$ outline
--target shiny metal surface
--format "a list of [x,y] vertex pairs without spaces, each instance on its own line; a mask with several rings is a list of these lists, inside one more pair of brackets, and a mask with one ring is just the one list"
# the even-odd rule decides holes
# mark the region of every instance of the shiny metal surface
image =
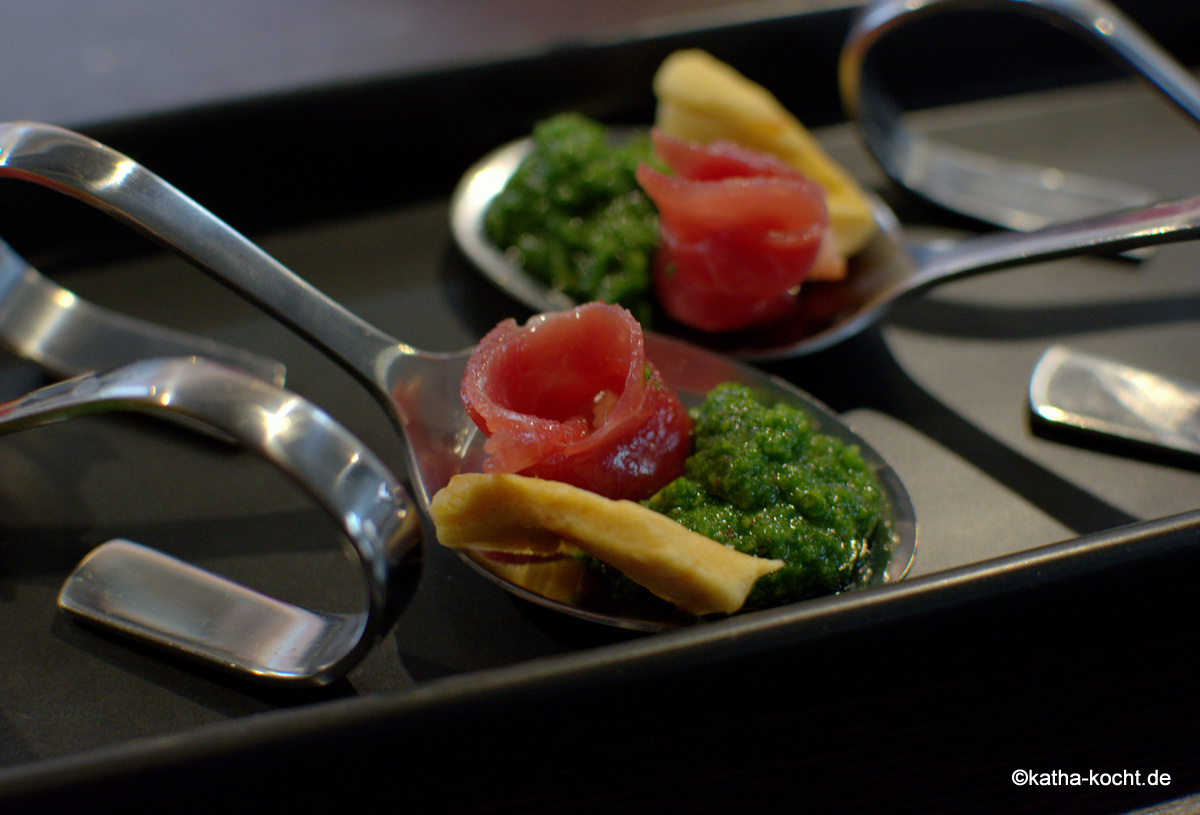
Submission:
[[81,298],[42,275],[4,241],[0,239],[0,343],[14,353],[33,362],[57,377],[71,377],[90,372],[108,370],[147,358],[197,355],[240,368],[282,388],[287,372],[282,364],[251,352],[112,312]]
[[1031,377],[1029,395],[1031,410],[1043,420],[1081,430],[1200,456],[1200,385],[1169,377],[1056,344],[1046,351],[1037,364]]
[[[680,336],[714,350],[759,362],[807,354],[836,344],[883,318],[895,303],[938,284],[967,275],[1089,253],[1111,253],[1192,239],[1200,228],[1200,197],[1047,226],[1031,232],[999,232],[950,241],[915,243],[908,241],[898,220],[882,201],[875,200],[875,213],[880,229],[870,243],[849,261],[849,275],[840,282],[807,283],[794,313],[763,327],[723,335],[677,330]],[[488,205],[531,148],[531,142],[526,138],[503,146],[485,156],[465,173],[453,196],[450,217],[453,234],[466,256],[495,282],[528,305],[539,310],[569,307],[570,300],[516,267],[486,238],[482,221]]]
[[59,606],[79,617],[216,667],[263,680],[291,684],[324,684],[343,675],[365,655],[387,628],[387,618],[397,600],[397,570],[414,568],[421,549],[420,524],[405,490],[384,465],[329,416],[304,399],[236,369],[193,357],[147,360],[103,374],[90,374],[51,385],[0,406],[0,435],[103,411],[133,411],[200,424],[237,440],[303,487],[336,521],[346,537],[347,550],[363,577],[362,610],[355,613],[319,613],[288,604],[129,541],[111,541],[94,550],[69,577],[59,596]]
[[1116,64],[1145,80],[1186,115],[1200,122],[1200,83],[1120,10],[1102,0],[876,0],[863,10],[849,33],[839,61],[839,83],[844,106],[851,118],[857,119],[866,144],[890,178],[921,196],[954,211],[1011,229],[1028,230],[1101,213],[1146,204],[1160,196],[1133,185],[974,152],[928,136],[909,125],[881,75],[871,69],[869,58],[874,45],[895,30],[944,11],[991,9],[1023,14],[1069,31],[1089,43]]
[[[481,469],[483,438],[463,408],[460,393],[462,374],[471,349],[450,353],[428,353],[391,338],[311,286],[207,210],[133,160],[77,133],[31,122],[0,125],[0,175],[24,179],[75,196],[154,238],[280,320],[346,368],[373,394],[404,438],[411,484],[419,506],[427,512],[430,499],[456,473]],[[915,553],[916,532],[912,506],[902,485],[875,451],[816,400],[786,383],[747,366],[667,338],[647,336],[647,354],[684,400],[697,400],[720,381],[741,381],[774,397],[800,405],[818,417],[824,431],[857,443],[887,489],[893,517],[895,564],[887,578],[898,579],[905,574]],[[556,597],[516,585],[482,566],[479,570],[526,598],[567,613],[616,626],[650,630],[679,625],[676,619],[620,617],[592,611],[583,599]]]

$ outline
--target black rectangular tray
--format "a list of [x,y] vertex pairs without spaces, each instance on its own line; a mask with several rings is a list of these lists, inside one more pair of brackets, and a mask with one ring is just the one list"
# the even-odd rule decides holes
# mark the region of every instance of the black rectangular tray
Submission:
[[[433,545],[416,596],[384,641],[348,678],[320,691],[280,691],[197,670],[59,617],[53,598],[82,554],[112,536],[130,537],[300,602],[343,599],[340,557],[318,510],[261,463],[212,441],[135,418],[84,419],[3,439],[0,462],[10,477],[0,495],[0,657],[0,803],[13,811],[61,811],[65,805],[155,805],[196,812],[239,801],[272,811],[371,808],[444,812],[744,812],[771,806],[810,811],[1113,811],[1187,794],[1199,787],[1195,572],[1200,558],[1200,473],[1192,462],[1059,437],[1029,419],[1024,392],[1033,363],[1046,345],[1063,341],[1183,378],[1200,379],[1200,255],[1188,245],[1163,248],[1142,264],[1100,259],[1065,261],[951,284],[899,310],[885,327],[815,356],[767,366],[841,412],[892,463],[913,494],[920,534],[914,575],[904,583],[664,635],[638,636],[559,617],[512,598]],[[460,173],[479,155],[557,109],[573,108],[613,123],[648,122],[654,113],[648,77],[675,47],[702,46],[770,87],[923,236],[977,229],[885,185],[840,114],[833,71],[850,8],[575,46],[482,64],[377,78],[121,121],[78,126],[139,160],[255,238],[291,268],[386,332],[431,351],[467,346],[503,317],[528,314],[478,275],[450,242],[446,200]],[[905,46],[906,99],[926,125],[967,145],[1147,184],[1174,198],[1200,191],[1195,127],[1059,33],[987,16]],[[46,190],[9,182],[0,201],[2,236],[60,283],[98,303],[272,355],[288,364],[290,387],[321,405],[399,469],[400,447],[382,412],[346,373],[237,297],[98,213]],[[1169,772],[1171,786],[1021,788],[1011,781],[1015,770]],[[1198,54],[1197,10],[1151,2],[1130,11],[1181,58]],[[0,360],[0,396],[14,396],[44,381],[26,362]]]

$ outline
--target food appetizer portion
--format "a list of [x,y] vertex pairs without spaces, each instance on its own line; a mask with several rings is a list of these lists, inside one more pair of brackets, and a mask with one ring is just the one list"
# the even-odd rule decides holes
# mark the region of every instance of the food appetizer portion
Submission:
[[440,542],[449,547],[485,549],[491,557],[590,557],[686,613],[698,616],[721,613],[730,614],[741,609],[758,579],[786,565],[782,561],[750,556],[694,532],[662,514],[627,500],[614,501],[562,483],[514,475],[461,474],[435,496],[431,507]]
[[521,327],[512,318],[499,323],[476,347],[468,361],[461,389],[466,412],[487,437],[485,472],[515,473],[564,482],[615,499],[643,500],[681,474],[690,448],[691,417],[645,356],[642,329],[627,310],[595,302],[563,312],[536,315]]
[[532,133],[532,150],[486,209],[483,226],[488,241],[502,249],[510,262],[581,303],[595,300],[625,306],[643,323],[651,319],[650,274],[658,238],[656,210],[635,179],[638,166],[656,161],[647,133],[631,134],[628,139],[613,140],[606,127],[577,113],[562,113],[537,124]]
[[744,328],[776,319],[793,309],[802,282],[812,274],[820,256],[828,257],[827,273],[839,278],[844,272],[844,261],[821,248],[833,246],[825,240],[829,225],[821,187],[774,157],[752,151],[730,142],[715,142],[707,146],[671,139],[654,130],[653,143],[673,172],[670,176],[645,165],[640,166],[636,177],[659,211],[659,241],[654,260],[654,292],[662,308],[677,321],[705,331],[724,331]]
[[704,143],[725,140],[777,157],[824,188],[834,244],[838,255],[847,259],[863,248],[876,229],[869,199],[853,177],[827,154],[813,134],[765,88],[738,73],[734,68],[697,49],[675,52],[664,61],[652,83],[658,100],[656,127],[674,138]]
[[659,105],[653,130],[615,135],[596,122],[575,113],[558,114],[535,127],[531,151],[490,204],[483,219],[485,236],[513,263],[578,302],[594,300],[625,305],[646,325],[659,313],[684,326],[706,332],[738,331],[785,319],[803,305],[803,284],[844,278],[848,259],[862,249],[876,229],[870,200],[852,177],[826,154],[812,134],[765,89],[703,51],[685,49],[667,58],[652,81]]
[[744,385],[721,384],[688,411],[645,356],[642,329],[629,312],[613,304],[589,303],[572,310],[534,316],[523,326],[506,319],[480,343],[467,365],[461,389],[466,409],[486,436],[484,472],[459,475],[433,497],[431,512],[441,544],[513,564],[570,561],[584,566],[594,590],[606,592],[612,605],[666,603],[695,618],[767,607],[838,592],[873,582],[887,566],[891,537],[884,489],[855,447],[820,432],[811,416],[789,404],[765,404]]

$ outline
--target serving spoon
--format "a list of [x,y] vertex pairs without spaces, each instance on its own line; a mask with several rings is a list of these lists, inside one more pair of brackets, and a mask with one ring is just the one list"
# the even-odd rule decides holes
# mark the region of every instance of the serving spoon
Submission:
[[1012,229],[1027,230],[1082,217],[1151,203],[1160,196],[1138,186],[976,152],[937,138],[915,127],[888,86],[898,73],[872,63],[877,44],[899,30],[949,12],[999,11],[1021,16],[1058,28],[1076,37],[1158,93],[1167,102],[1194,121],[1200,121],[1200,81],[1120,9],[1105,0],[875,0],[862,8],[847,36],[838,63],[838,80],[843,106],[852,120],[857,120],[862,139],[883,170],[896,183],[949,210]]
[[[771,361],[804,355],[830,347],[881,321],[896,304],[944,282],[979,273],[1089,253],[1114,254],[1137,248],[1182,241],[1195,237],[1200,224],[1200,197],[1081,219],[1026,232],[997,232],[949,241],[914,242],[907,237],[894,213],[880,200],[873,199],[874,216],[879,228],[871,241],[848,262],[848,274],[842,281],[806,283],[794,310],[783,318],[756,328],[730,333],[704,333],[673,325],[663,325],[661,330],[712,350],[752,361]],[[522,270],[486,237],[483,222],[488,206],[533,147],[531,138],[523,138],[497,148],[467,170],[453,193],[450,218],[452,231],[462,251],[485,275],[526,305],[540,311],[574,307],[572,299]]]
[[261,681],[290,686],[323,685],[339,678],[356,665],[384,634],[413,583],[423,549],[420,523],[405,490],[384,464],[330,416],[300,396],[227,364],[191,357],[146,359],[101,373],[86,374],[49,385],[0,405],[0,436],[100,412],[136,412],[206,430],[250,449],[294,482],[337,522],[344,537],[344,548],[361,575],[361,609],[352,612],[311,610],[273,597],[129,540],[113,539],[93,549],[67,578],[58,598],[59,607],[84,620],[212,667]]
[[[0,175],[33,182],[81,199],[151,237],[278,319],[348,370],[373,394],[404,438],[411,490],[419,508],[427,514],[431,497],[457,473],[481,470],[483,437],[464,410],[459,390],[470,349],[449,353],[428,353],[392,338],[317,290],[195,201],[130,158],[78,133],[39,123],[0,123]],[[877,452],[821,403],[785,382],[743,364],[669,337],[646,333],[646,354],[687,405],[697,404],[715,385],[728,381],[742,382],[771,400],[796,404],[814,417],[822,431],[857,446],[883,486],[889,513],[890,561],[878,576],[881,582],[897,581],[906,574],[915,554],[916,532],[912,504],[898,477]],[[564,578],[535,566],[513,570],[476,553],[464,553],[470,563],[505,588],[532,601],[583,618],[630,629],[651,631],[690,623],[669,609],[613,610],[569,589]]]

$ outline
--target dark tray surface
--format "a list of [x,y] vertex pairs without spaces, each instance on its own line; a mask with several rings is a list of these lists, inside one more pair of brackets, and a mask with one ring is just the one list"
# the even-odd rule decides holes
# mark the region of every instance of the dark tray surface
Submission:
[[[921,535],[915,583],[879,597],[662,639],[634,637],[561,619],[513,601],[442,550],[433,549],[417,596],[392,633],[348,679],[320,692],[282,693],[195,671],[58,618],[53,601],[63,576],[86,550],[113,535],[129,536],[294,597],[338,598],[342,585],[314,586],[309,576],[334,564],[328,530],[301,496],[247,456],[136,420],[88,419],[7,438],[0,452],[8,472],[0,552],[0,595],[9,625],[0,688],[0,797],[50,811],[71,793],[175,797],[181,788],[197,810],[252,777],[258,803],[351,804],[381,794],[409,804],[438,794],[444,811],[562,811],[589,797],[603,808],[723,812],[805,786],[815,811],[966,808],[983,791],[1006,811],[1132,806],[1196,789],[1194,580],[1197,518],[1115,534],[1111,527],[1196,510],[1200,472],[1181,462],[1074,445],[1032,431],[1023,389],[1040,349],[1058,339],[1181,377],[1199,379],[1200,297],[1194,246],[1167,247],[1146,264],[1080,259],[950,284],[899,311],[884,329],[815,357],[770,366],[842,412],[891,461],[913,494]],[[524,313],[475,274],[451,244],[444,215],[448,186],[485,132],[437,153],[415,191],[365,177],[332,185],[338,197],[362,187],[368,207],[312,200],[330,189],[317,182],[273,217],[249,213],[280,192],[256,182],[237,210],[267,250],[360,315],[398,337],[435,351],[468,345],[502,317]],[[318,402],[388,460],[399,463],[398,442],[381,412],[342,371],[232,295],[175,259],[144,251],[108,221],[21,186],[4,206],[53,213],[54,220],[5,236],[84,297],[276,356],[289,364],[289,386]],[[1195,131],[1137,88],[1120,83],[963,105],[926,114],[929,123],[969,145],[1051,159],[1153,185],[1169,197],[1196,191]],[[146,162],[186,188],[206,172],[184,160],[195,139],[267,116],[250,104],[101,127],[147,149]],[[1164,770],[1177,778],[1170,790],[1031,790],[1012,787],[1010,772],[1032,763],[1038,769]],[[266,105],[313,122],[319,110],[349,111],[396,90],[465,86],[470,71],[294,97]],[[971,227],[898,197],[901,215],[925,234],[950,234]],[[231,184],[213,167],[239,173],[242,163],[209,165],[199,198],[223,215]],[[821,133],[856,174],[876,178],[848,128]],[[40,381],[28,366],[9,359],[0,370],[0,389],[11,396]],[[728,743],[762,745],[752,763],[718,759]],[[1017,553],[1079,536],[1085,541],[1032,560]],[[604,48],[562,55],[567,61],[611,58]],[[520,61],[499,66],[495,76],[526,73]],[[255,181],[276,181],[282,160]],[[248,139],[253,156],[266,147],[261,136]],[[342,775],[343,784],[303,783]]]

